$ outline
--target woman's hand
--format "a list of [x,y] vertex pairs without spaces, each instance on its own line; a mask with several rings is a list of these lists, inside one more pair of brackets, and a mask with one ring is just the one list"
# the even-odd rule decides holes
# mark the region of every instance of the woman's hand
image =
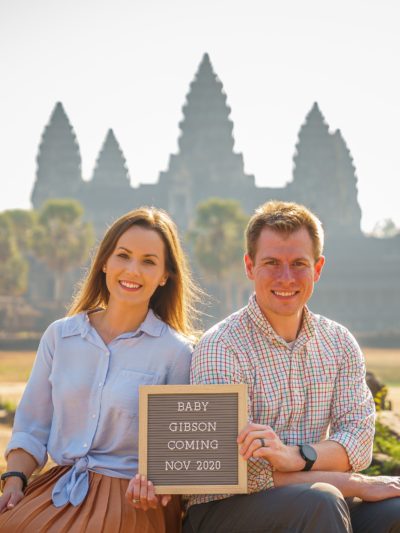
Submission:
[[159,505],[166,506],[171,499],[171,495],[156,495],[154,486],[152,482],[147,480],[145,476],[137,474],[129,483],[125,496],[128,503],[136,509],[141,509],[145,511],[157,508]]
[[9,478],[6,483],[3,494],[0,498],[0,513],[13,509],[19,502],[24,496],[22,489],[22,480],[18,478]]

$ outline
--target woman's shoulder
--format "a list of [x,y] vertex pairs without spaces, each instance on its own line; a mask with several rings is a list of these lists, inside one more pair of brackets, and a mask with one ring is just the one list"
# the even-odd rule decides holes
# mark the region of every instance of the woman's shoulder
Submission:
[[72,316],[67,316],[56,320],[49,324],[45,331],[43,335],[44,338],[61,338],[70,336],[80,334],[87,325],[88,323],[87,314],[86,312],[82,312]]

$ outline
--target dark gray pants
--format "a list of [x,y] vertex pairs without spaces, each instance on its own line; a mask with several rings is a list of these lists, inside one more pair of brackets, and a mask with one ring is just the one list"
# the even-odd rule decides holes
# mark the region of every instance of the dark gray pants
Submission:
[[356,501],[346,501],[337,488],[325,483],[286,486],[248,495],[236,495],[228,498],[190,507],[184,523],[183,533],[341,533],[345,532],[364,533],[400,533],[400,498],[371,503]]

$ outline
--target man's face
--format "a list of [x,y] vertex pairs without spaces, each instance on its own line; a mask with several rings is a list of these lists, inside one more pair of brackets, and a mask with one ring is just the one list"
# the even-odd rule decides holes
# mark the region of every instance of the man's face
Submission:
[[314,259],[312,240],[306,228],[302,228],[291,234],[287,235],[274,231],[269,228],[264,228],[258,240],[256,254],[253,262],[249,256],[245,255],[246,272],[249,279],[253,281],[256,295],[257,302],[263,313],[274,327],[278,320],[285,320],[290,317],[296,318],[301,321],[303,308],[312,295],[314,284],[319,279],[324,262],[322,255],[316,263]]

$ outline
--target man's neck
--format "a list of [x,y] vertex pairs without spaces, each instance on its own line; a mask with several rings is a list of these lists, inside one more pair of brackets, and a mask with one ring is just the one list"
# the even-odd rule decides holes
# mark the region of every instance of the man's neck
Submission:
[[303,311],[296,315],[287,316],[275,315],[271,313],[266,314],[262,311],[264,315],[277,335],[284,339],[287,342],[291,342],[296,340],[298,336],[301,329],[302,323]]

